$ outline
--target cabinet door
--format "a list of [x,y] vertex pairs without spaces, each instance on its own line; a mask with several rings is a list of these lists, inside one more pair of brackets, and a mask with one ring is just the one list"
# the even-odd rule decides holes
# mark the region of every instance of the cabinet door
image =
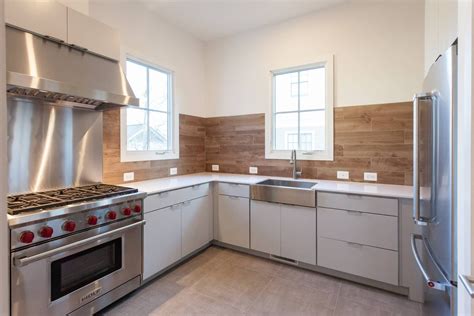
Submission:
[[218,207],[216,223],[217,223],[216,231],[218,240],[225,243],[246,248],[249,248],[249,199],[245,198],[231,196],[219,195],[218,200]]
[[120,60],[120,41],[118,32],[114,29],[88,16],[69,8],[67,10],[68,25],[67,32],[68,43],[88,49],[90,51],[115,60]]
[[287,205],[281,205],[281,256],[287,258],[311,264],[316,264],[316,208],[303,207]]
[[181,258],[181,205],[176,205],[144,214],[144,217],[147,222],[144,228],[144,265],[143,278],[145,279],[157,273],[177,261]]
[[13,25],[22,29],[34,32],[45,36],[49,36],[63,41],[67,41],[67,7],[60,4],[54,1],[46,1],[34,0],[27,3],[23,1],[11,0],[7,0],[5,3],[5,19],[6,23]]
[[210,233],[210,222],[211,212],[209,196],[199,198],[189,201],[183,202],[181,217],[182,215],[182,224],[181,228],[182,240],[182,256],[185,256],[205,245],[211,240]]
[[251,206],[251,248],[263,252],[280,256],[281,255],[280,244],[280,228],[281,216],[280,211],[281,207],[280,204],[257,201],[252,201]]

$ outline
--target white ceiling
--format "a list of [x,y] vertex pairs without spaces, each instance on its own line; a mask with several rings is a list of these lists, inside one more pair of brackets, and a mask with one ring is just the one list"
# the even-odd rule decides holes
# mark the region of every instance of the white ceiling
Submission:
[[207,41],[260,27],[266,25],[276,23],[346,1],[347,0],[140,0],[150,9],[154,11],[165,20],[193,34],[200,39]]

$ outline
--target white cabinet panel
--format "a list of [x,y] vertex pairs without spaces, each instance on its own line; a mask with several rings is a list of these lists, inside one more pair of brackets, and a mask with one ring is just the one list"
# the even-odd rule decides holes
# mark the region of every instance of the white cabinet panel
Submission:
[[398,285],[398,252],[394,251],[377,248],[369,246],[348,243],[348,242],[318,237],[318,265],[324,267],[335,270],[395,285]]
[[393,250],[398,250],[398,218],[396,217],[350,211],[322,208],[318,208],[318,236],[347,241]]
[[219,195],[218,200],[218,206],[216,223],[217,223],[216,231],[217,239],[222,242],[241,247],[249,248],[249,199],[245,198],[222,195]]
[[209,196],[199,198],[189,201],[183,202],[181,213],[182,219],[181,223],[182,243],[182,256],[184,257],[208,243],[211,239],[209,226],[210,226],[211,209]]
[[281,255],[280,234],[281,215],[280,212],[280,204],[257,201],[251,201],[251,249],[280,256]]
[[90,51],[116,60],[120,60],[120,42],[119,33],[114,29],[86,15],[74,10],[68,8],[67,11],[68,26],[67,31],[68,43],[71,44],[86,48]]
[[218,183],[218,192],[219,194],[235,196],[244,197],[249,198],[250,190],[249,185],[230,183]]
[[143,278],[146,279],[151,276],[177,261],[181,258],[181,208],[179,204],[174,206],[143,214],[147,223],[144,227],[144,265]]
[[203,184],[196,185],[180,189],[153,194],[146,197],[144,204],[145,212],[153,211],[162,208],[200,197],[205,196],[209,194],[209,186],[208,182]]
[[23,1],[13,0],[7,0],[5,3],[5,19],[6,23],[16,26],[20,28],[40,34],[52,37],[67,42],[67,7],[54,1],[46,1],[34,0],[27,3]]
[[323,207],[347,210],[351,210],[384,215],[398,216],[398,200],[393,198],[389,198],[368,196],[351,194],[330,193],[324,192],[317,192],[317,206]]
[[316,264],[316,208],[312,208],[286,205],[281,205],[281,256],[314,265]]

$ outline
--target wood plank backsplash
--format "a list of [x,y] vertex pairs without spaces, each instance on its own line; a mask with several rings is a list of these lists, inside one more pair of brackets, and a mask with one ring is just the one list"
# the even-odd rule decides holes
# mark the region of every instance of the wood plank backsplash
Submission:
[[177,167],[180,175],[200,172],[204,172],[206,163],[205,144],[206,131],[205,129],[204,118],[180,114],[179,118],[180,122],[179,128],[180,146],[180,160],[174,160],[149,161],[131,162],[120,162],[120,110],[110,110],[104,112],[103,123],[103,130],[104,151],[103,162],[103,181],[106,183],[118,184],[123,182],[123,172],[135,172],[135,181],[141,181],[156,178],[165,177],[169,175],[169,168]]
[[[220,172],[247,174],[250,166],[256,166],[260,175],[291,176],[292,167],[287,160],[265,160],[265,114],[255,114],[238,116],[203,118],[180,114],[180,160],[132,162],[120,163],[120,110],[104,111],[104,183],[121,183],[124,172],[135,171],[135,181],[168,176],[170,167],[178,167],[178,174],[186,174],[211,170],[212,164],[219,164]],[[335,108],[335,139],[334,161],[300,161],[304,178],[311,178],[335,180],[337,170],[350,171],[350,181],[363,181],[363,172],[378,172],[378,183],[412,185],[412,102],[399,103]]]
[[[311,178],[335,180],[337,170],[350,171],[350,181],[363,181],[363,172],[378,172],[378,183],[412,185],[412,102],[403,103],[344,107],[335,108],[335,140],[334,161],[300,161],[298,166],[302,166],[303,178]],[[250,166],[258,167],[258,174],[278,176],[291,176],[292,168],[288,160],[265,160],[265,119],[264,114],[209,118],[205,120],[206,128],[206,170],[211,171],[211,164],[219,164],[220,172],[241,173],[248,173]]]

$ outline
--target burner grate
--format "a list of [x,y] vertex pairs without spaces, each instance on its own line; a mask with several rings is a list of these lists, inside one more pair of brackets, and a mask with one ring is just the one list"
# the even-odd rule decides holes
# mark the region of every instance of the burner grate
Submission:
[[15,214],[31,211],[49,209],[75,203],[95,200],[109,197],[137,192],[139,190],[131,188],[104,184],[96,184],[85,186],[60,189],[12,196],[8,196],[8,213]]

